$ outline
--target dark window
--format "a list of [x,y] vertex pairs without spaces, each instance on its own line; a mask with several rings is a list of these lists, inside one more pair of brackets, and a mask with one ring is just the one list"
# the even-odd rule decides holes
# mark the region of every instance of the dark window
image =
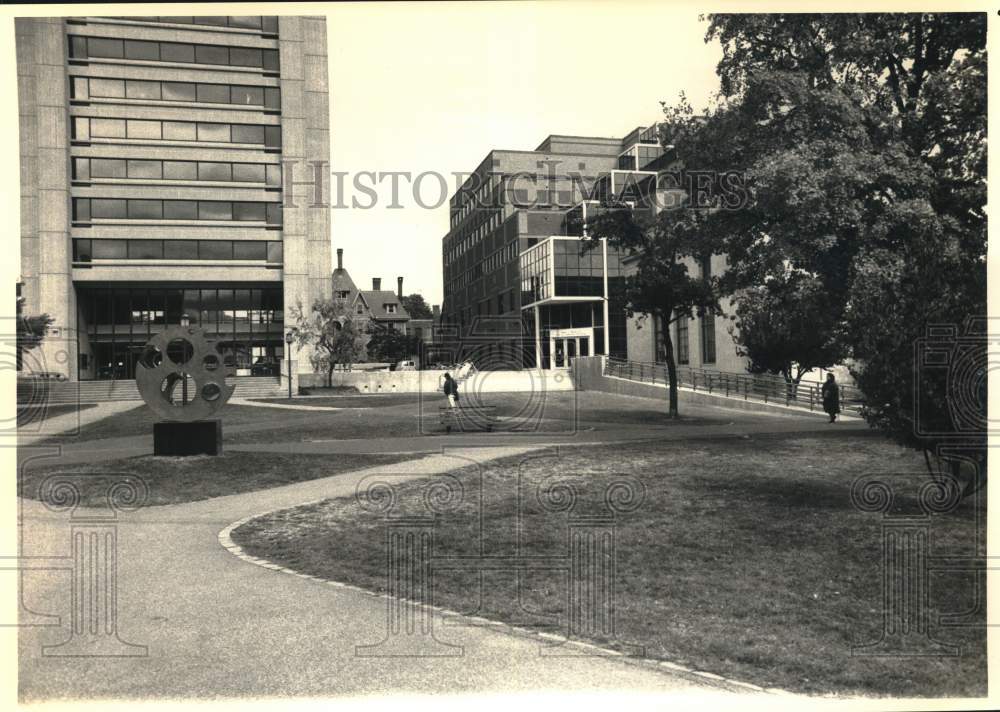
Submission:
[[162,128],[164,140],[193,141],[197,140],[196,128],[196,124],[188,122],[181,122],[165,121]]
[[72,176],[73,180],[81,180],[85,181],[90,179],[90,160],[86,158],[74,158],[73,161]]
[[94,38],[92,37],[87,39],[87,53],[89,57],[123,59],[124,57],[124,48],[122,40],[103,38]]
[[153,160],[129,160],[127,166],[128,177],[135,179],[162,179],[162,162]]
[[263,67],[262,54],[261,49],[233,47],[229,49],[229,64],[233,66],[252,67]]
[[199,123],[197,125],[197,131],[198,141],[209,142],[230,142],[230,124],[225,124]]
[[143,200],[137,199],[128,201],[128,215],[130,219],[163,219],[163,206],[161,200]]
[[265,49],[267,50],[263,50],[263,68],[268,71],[279,71],[279,56],[277,50]]
[[232,142],[237,143],[245,143],[260,144],[264,143],[264,127],[259,125],[249,125],[237,124],[232,126]]
[[149,60],[158,61],[160,58],[159,43],[150,41],[130,40],[125,40],[125,58],[135,60]]
[[282,212],[280,203],[266,203],[266,223],[273,225],[278,225],[282,224]]
[[214,84],[197,84],[197,101],[207,103],[229,104],[230,100],[230,88],[228,85]]
[[74,198],[72,202],[73,210],[73,220],[78,221],[91,221],[91,207],[89,199],[80,199]]
[[128,259],[163,259],[163,243],[159,240],[128,240]]
[[93,218],[124,219],[128,217],[127,212],[126,201],[122,199],[90,199],[90,207]]
[[160,49],[161,61],[168,62],[191,63],[195,62],[195,52],[194,45],[177,43],[161,43]]
[[166,200],[164,203],[164,219],[175,220],[194,220],[198,219],[198,205],[196,201],[173,200]]
[[262,106],[264,103],[264,87],[240,86],[232,86],[230,103],[237,105]]
[[91,176],[95,178],[126,178],[126,170],[125,161],[120,159],[101,159],[95,158],[91,160]]
[[233,252],[232,249],[232,242],[227,240],[201,240],[199,243],[199,253],[200,259],[207,260],[231,260]]
[[268,164],[266,167],[266,184],[269,186],[281,186],[282,179],[281,178],[281,166],[278,164]]
[[225,65],[229,65],[229,53],[228,48],[219,46],[207,45],[195,45],[195,62],[204,64]]
[[709,312],[701,315],[702,357],[702,362],[706,364],[716,363],[715,317],[714,313]]
[[267,148],[281,148],[281,130],[279,126],[265,126],[265,139],[264,143]]
[[233,219],[232,210],[232,204],[228,202],[218,201],[199,201],[198,206],[200,220],[224,220],[228,221]]
[[87,45],[87,38],[78,36],[69,36],[69,56],[72,58],[88,58]]
[[162,82],[162,99],[170,101],[181,101],[192,102],[196,101],[196,85],[192,83],[176,82]]
[[264,221],[266,216],[265,203],[241,202],[237,202],[233,204],[233,219],[239,221]]
[[268,263],[281,264],[283,261],[283,242],[272,241],[267,243],[267,259]]
[[197,163],[193,161],[163,161],[163,173],[165,179],[176,180],[197,180]]
[[205,181],[232,181],[232,173],[231,164],[227,163],[202,162],[198,164],[198,179]]
[[265,164],[253,164],[237,163],[232,165],[232,180],[242,182],[265,183]]
[[280,89],[272,87],[268,87],[264,89],[265,102],[264,100],[264,106],[271,109],[280,109]]
[[267,33],[278,33],[278,20],[277,16],[261,16],[262,30]]
[[164,240],[164,256],[167,259],[184,260],[194,260],[198,259],[198,241],[194,240]]
[[223,26],[227,26],[228,22],[227,23],[228,18],[224,16],[195,16],[193,19],[193,24],[204,25]]
[[92,97],[101,98],[123,98],[125,95],[125,84],[124,80],[93,78],[89,80],[89,92]]
[[91,240],[83,240],[79,239],[73,241],[73,247],[74,253],[73,260],[79,262],[90,262],[92,257],[92,251]]
[[678,364],[687,365],[689,362],[689,319],[685,316],[681,316],[676,323],[677,357]]
[[261,29],[261,16],[231,16],[227,18],[229,26],[247,29]]
[[267,257],[267,243],[262,241],[234,241],[233,245],[234,259],[241,260],[265,260]]
[[92,254],[94,259],[125,259],[127,255],[127,240],[92,240]]

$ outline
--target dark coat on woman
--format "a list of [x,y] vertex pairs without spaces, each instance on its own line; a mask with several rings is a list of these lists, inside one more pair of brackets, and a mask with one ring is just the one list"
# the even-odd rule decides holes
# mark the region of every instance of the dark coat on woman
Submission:
[[825,412],[832,415],[840,412],[840,397],[838,384],[834,381],[827,381],[823,383],[821,391],[822,395],[823,405]]

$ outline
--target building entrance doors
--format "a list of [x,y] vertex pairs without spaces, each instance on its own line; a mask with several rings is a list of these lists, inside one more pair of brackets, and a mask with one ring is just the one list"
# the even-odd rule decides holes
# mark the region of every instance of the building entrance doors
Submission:
[[551,369],[565,369],[570,367],[572,359],[578,356],[591,356],[591,345],[593,341],[593,328],[572,329],[550,330],[550,343]]

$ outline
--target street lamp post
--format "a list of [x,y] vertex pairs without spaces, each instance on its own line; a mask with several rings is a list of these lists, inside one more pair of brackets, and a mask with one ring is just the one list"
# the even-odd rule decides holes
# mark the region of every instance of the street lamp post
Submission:
[[294,338],[293,333],[290,331],[285,334],[285,341],[287,345],[288,377],[288,398],[292,400],[292,374],[291,351],[291,345]]
[[[188,373],[182,373],[182,406],[188,406]],[[182,313],[180,321],[181,326],[186,327],[190,325],[190,319],[188,313]]]

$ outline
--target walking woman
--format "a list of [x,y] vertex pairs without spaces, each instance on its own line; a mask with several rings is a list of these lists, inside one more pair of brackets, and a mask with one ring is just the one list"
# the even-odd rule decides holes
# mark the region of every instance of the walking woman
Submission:
[[827,379],[822,386],[821,390],[824,410],[829,414],[830,418],[829,422],[833,423],[840,412],[840,400],[839,387],[836,381],[833,373],[828,373]]

